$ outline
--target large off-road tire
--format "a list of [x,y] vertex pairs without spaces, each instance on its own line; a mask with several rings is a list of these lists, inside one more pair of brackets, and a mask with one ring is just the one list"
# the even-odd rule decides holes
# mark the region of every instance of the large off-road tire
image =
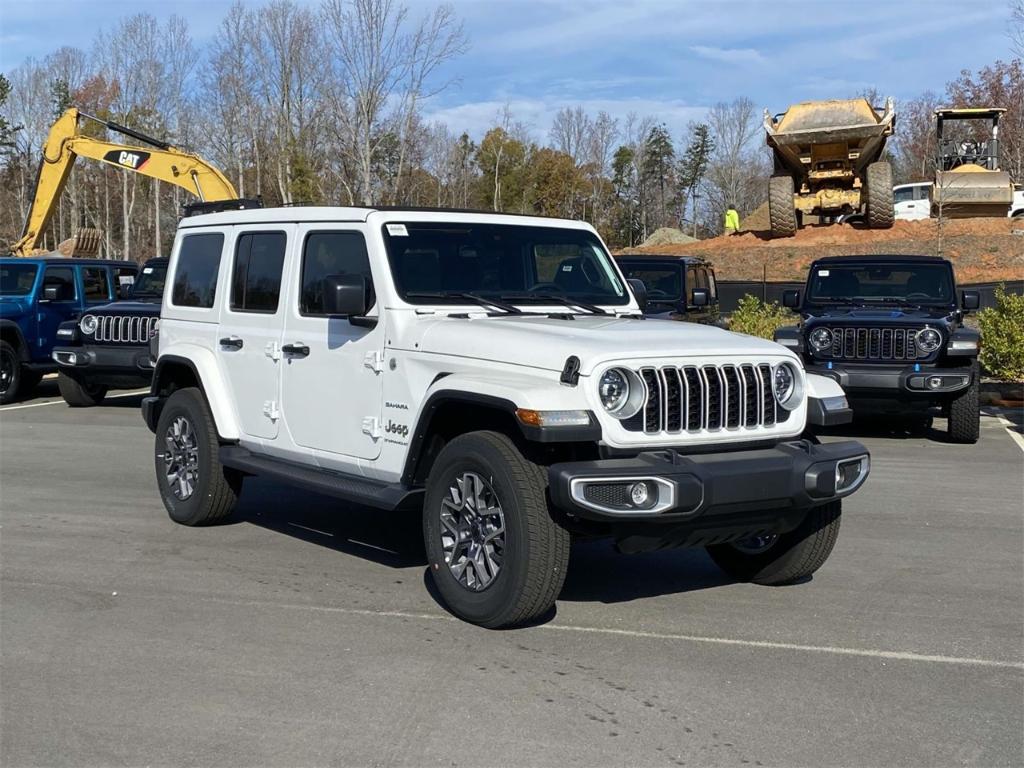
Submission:
[[770,228],[772,237],[781,237],[794,235],[797,229],[797,217],[794,202],[794,183],[792,177],[788,175],[775,175],[770,178],[769,185],[769,210]]
[[978,441],[980,434],[979,379],[978,366],[976,362],[971,367],[972,384],[956,397],[950,401],[948,408],[948,425],[947,432],[948,438],[951,442],[965,444],[973,444]]
[[160,414],[155,437],[155,471],[161,497],[171,519],[184,525],[194,526],[214,523],[231,514],[242,486],[242,477],[237,471],[225,468],[219,461],[220,442],[212,415],[203,393],[197,388],[185,388],[175,392],[169,397]]
[[107,393],[107,387],[90,382],[86,379],[80,380],[60,370],[58,374],[58,388],[65,402],[71,407],[89,407],[101,404]]
[[423,512],[424,541],[432,578],[446,605],[459,618],[491,629],[530,623],[550,610],[564,583],[570,550],[570,533],[553,521],[547,506],[545,469],[525,459],[510,438],[497,432],[479,431],[456,437],[444,447],[430,471]]
[[841,518],[841,501],[837,500],[808,511],[804,519],[797,528],[787,533],[740,542],[710,546],[706,550],[719,567],[734,579],[766,585],[781,585],[799,581],[814,573],[825,563],[833,548],[839,533]]
[[16,349],[9,343],[5,341],[0,341],[0,405],[8,404],[16,400],[23,388],[23,380],[24,370],[21,365],[21,361]]
[[868,166],[866,172],[867,201],[866,212],[868,224],[871,229],[884,229],[892,227],[895,219],[892,169],[889,162],[875,162]]

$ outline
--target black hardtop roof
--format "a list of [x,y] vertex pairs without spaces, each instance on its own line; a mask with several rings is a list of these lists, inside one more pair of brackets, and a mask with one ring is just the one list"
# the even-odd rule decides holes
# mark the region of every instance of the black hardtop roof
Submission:
[[824,264],[858,263],[895,264],[903,262],[926,263],[936,263],[951,264],[948,260],[941,257],[924,255],[907,255],[889,254],[877,255],[865,254],[863,255],[853,255],[825,257],[817,259],[813,262],[812,267]]
[[144,262],[143,266],[166,264],[169,264],[170,257],[164,256],[160,256],[158,257],[154,257],[149,259]]
[[710,261],[702,257],[685,255],[659,254],[624,254],[616,255],[612,257],[618,261],[624,260],[657,262],[658,261],[672,261],[707,265],[711,265]]
[[109,265],[126,267],[127,266],[139,268],[138,262],[132,261],[109,259],[75,258],[71,257],[41,255],[37,256],[22,257],[8,256],[0,257],[4,262],[13,263],[37,263],[41,262],[47,265],[53,264],[68,265],[105,266]]

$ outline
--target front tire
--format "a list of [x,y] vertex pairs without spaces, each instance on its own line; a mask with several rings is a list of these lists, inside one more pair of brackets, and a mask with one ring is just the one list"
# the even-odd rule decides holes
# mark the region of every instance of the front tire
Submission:
[[771,537],[761,537],[757,542],[747,541],[716,545],[707,548],[708,553],[718,566],[735,580],[767,585],[782,585],[797,582],[816,572],[827,560],[837,540],[841,519],[841,501],[837,500],[809,510],[797,529]]
[[24,372],[17,351],[11,344],[5,341],[0,341],[0,405],[5,405],[15,401],[23,388],[24,380]]
[[866,170],[867,202],[867,219],[870,229],[887,229],[893,226],[895,218],[892,166],[887,162],[876,162],[869,165]]
[[969,387],[950,402],[948,410],[948,438],[952,443],[973,444],[977,442],[980,436],[979,376],[978,366],[976,362],[971,368],[972,381]]
[[70,407],[90,407],[98,405],[103,401],[107,393],[107,387],[95,384],[91,384],[86,380],[79,380],[61,371],[58,374],[58,388],[62,397]]
[[198,388],[186,388],[174,392],[163,407],[156,430],[155,469],[162,500],[171,519],[183,525],[192,526],[212,524],[226,517],[234,508],[242,483],[242,476],[236,471],[225,468],[219,461],[220,442],[211,412],[204,396]]
[[794,200],[794,181],[790,175],[773,175],[769,181],[769,213],[770,229],[772,237],[793,236],[797,232],[798,223]]
[[525,459],[511,440],[501,433],[480,431],[455,437],[440,453],[429,475],[423,512],[424,541],[432,578],[449,610],[462,619],[491,629],[530,623],[550,610],[563,585],[569,560],[570,533],[553,521],[547,506],[545,469]]

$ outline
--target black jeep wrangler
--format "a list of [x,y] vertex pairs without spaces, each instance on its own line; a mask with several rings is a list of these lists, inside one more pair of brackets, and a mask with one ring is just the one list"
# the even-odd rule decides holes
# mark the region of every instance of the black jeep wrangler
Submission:
[[163,291],[169,260],[165,258],[155,258],[146,262],[133,285],[121,291],[121,300],[90,309],[77,320],[63,323],[57,331],[58,345],[52,350],[52,357],[59,367],[58,384],[62,397],[71,407],[84,407],[100,404],[109,388],[130,388],[147,386],[151,382],[153,370],[149,342],[158,327]]
[[641,280],[646,290],[647,306],[645,314],[650,317],[705,323],[716,323],[719,318],[719,303],[714,268],[708,261],[697,257],[643,254],[645,255],[621,255],[614,257],[627,279]]
[[962,291],[959,304],[952,265],[942,258],[917,256],[845,256],[819,259],[812,264],[802,300],[798,289],[784,292],[783,304],[801,313],[800,325],[778,329],[774,339],[802,354],[807,371],[830,376],[844,388],[855,414],[884,414],[900,418],[912,426],[927,426],[935,409],[948,417],[948,436],[955,443],[975,443],[979,436],[979,332],[963,326],[965,312],[979,308],[978,292]]

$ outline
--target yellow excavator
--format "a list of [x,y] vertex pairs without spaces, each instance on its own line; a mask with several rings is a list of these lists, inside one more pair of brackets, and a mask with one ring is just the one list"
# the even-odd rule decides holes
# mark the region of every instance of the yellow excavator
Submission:
[[[74,163],[78,157],[89,158],[179,186],[199,198],[199,202],[238,201],[240,207],[257,207],[257,201],[240,200],[231,182],[216,168],[198,156],[125,126],[89,115],[73,107],[65,111],[52,127],[44,145],[33,202],[27,216],[23,236],[10,248],[14,256],[39,255],[38,243],[55,210]],[[80,229],[73,238],[60,244],[58,252],[66,256],[97,256],[103,233],[95,229]],[[88,120],[148,145],[144,147],[126,145],[95,138],[82,132],[80,124],[82,120]]]

